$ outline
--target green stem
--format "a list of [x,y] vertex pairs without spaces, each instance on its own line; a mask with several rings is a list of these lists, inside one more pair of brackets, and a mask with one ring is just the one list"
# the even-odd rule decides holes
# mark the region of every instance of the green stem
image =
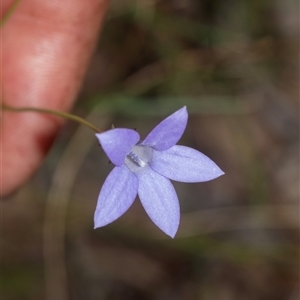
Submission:
[[94,125],[84,119],[74,115],[59,111],[48,109],[29,107],[15,107],[9,106],[3,103],[2,103],[1,107],[3,108],[1,109],[17,112],[33,112],[50,114],[67,119],[77,122],[88,127],[94,131],[98,133],[102,131]]
[[8,20],[19,4],[22,0],[16,0],[11,6],[3,17],[0,21],[0,28],[3,27],[3,26]]

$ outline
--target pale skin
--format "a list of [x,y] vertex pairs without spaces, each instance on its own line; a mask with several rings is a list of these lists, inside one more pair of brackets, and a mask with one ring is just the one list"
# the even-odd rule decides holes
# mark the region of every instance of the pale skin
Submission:
[[[33,0],[23,0],[1,30],[2,47],[1,98],[7,104],[17,107],[32,106],[64,111],[70,110],[82,83],[89,61],[94,49],[107,8],[108,0],[53,0],[49,1]],[[63,120],[50,115],[35,113],[19,113],[2,111],[1,115],[0,178],[0,190],[1,196],[9,195],[24,184],[40,166],[54,138],[62,124]],[[14,0],[2,0],[3,14],[12,4]]]

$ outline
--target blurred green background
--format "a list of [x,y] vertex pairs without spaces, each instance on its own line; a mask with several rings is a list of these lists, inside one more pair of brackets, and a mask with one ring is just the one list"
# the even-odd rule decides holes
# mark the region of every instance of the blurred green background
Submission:
[[99,146],[92,132],[73,123],[66,124],[41,169],[27,185],[2,204],[2,300],[48,299],[103,300],[299,300],[299,51],[299,2],[295,0],[282,1],[278,0],[176,0],[162,1],[156,0],[124,1],[116,0],[111,3],[109,12],[74,113],[88,119],[103,129],[114,127],[136,128],[143,138],[162,119],[186,104],[189,112],[188,127],[180,143],[195,148],[209,156],[225,171],[225,176],[210,182],[193,184],[174,183],[179,196],[182,214],[180,228],[174,240],[169,238],[153,225],[138,200],[120,220],[103,228],[93,230],[93,215],[99,191],[112,166]]

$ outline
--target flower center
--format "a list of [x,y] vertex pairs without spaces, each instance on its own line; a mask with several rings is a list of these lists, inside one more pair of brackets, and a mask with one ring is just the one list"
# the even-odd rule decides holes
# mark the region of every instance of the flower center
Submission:
[[131,151],[127,156],[125,160],[125,163],[128,168],[133,172],[138,172],[142,170],[144,168],[148,166],[152,159],[153,151],[153,149],[147,146],[141,146],[137,145],[133,147]]

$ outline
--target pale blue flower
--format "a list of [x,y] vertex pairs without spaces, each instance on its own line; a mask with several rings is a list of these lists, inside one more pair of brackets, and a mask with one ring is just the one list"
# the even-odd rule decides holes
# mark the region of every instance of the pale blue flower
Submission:
[[196,150],[185,146],[175,145],[181,137],[186,127],[188,118],[186,107],[183,107],[165,119],[154,128],[141,143],[139,134],[135,130],[122,128],[116,128],[96,135],[103,149],[110,160],[115,166],[105,181],[99,195],[94,218],[95,228],[107,225],[117,219],[127,211],[138,195],[145,210],[153,222],[164,232],[173,238],[178,230],[180,219],[180,209],[176,192],[170,180],[185,182],[202,182],[214,179],[225,173],[208,157]]

